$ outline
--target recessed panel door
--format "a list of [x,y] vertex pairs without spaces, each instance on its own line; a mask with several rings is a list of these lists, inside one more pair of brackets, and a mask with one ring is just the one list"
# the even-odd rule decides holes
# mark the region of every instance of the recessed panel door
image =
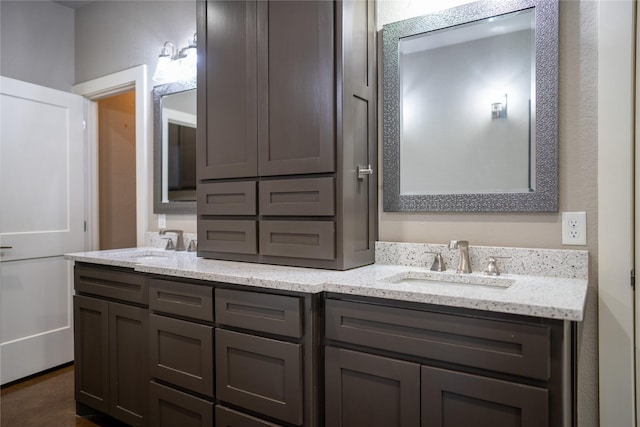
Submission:
[[73,336],[71,320],[72,271],[62,254],[84,250],[83,107],[83,97],[8,78],[0,77],[0,240],[1,322],[0,371],[3,384],[73,360]]

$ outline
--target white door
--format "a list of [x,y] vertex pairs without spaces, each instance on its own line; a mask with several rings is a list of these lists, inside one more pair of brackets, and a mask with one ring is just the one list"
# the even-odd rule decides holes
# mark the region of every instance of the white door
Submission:
[[77,95],[47,88],[0,76],[0,246],[0,296],[1,300],[0,325],[0,377],[3,384],[73,360],[72,285],[73,274],[70,263],[64,260],[63,253],[84,251],[84,189],[83,98]]

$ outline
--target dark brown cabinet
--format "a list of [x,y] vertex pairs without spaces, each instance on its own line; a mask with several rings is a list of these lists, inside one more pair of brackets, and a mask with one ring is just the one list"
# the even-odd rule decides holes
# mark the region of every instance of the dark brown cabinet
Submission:
[[206,78],[206,143],[202,144],[198,167],[200,179],[231,178],[335,172],[335,96],[336,92],[334,58],[334,2],[328,1],[209,1],[206,7],[206,15],[227,25],[207,25],[206,32],[205,70]]
[[[201,56],[207,58],[200,65],[198,79],[198,255],[209,258],[338,269],[342,270],[373,263],[377,211],[375,29],[373,1],[348,0],[344,1],[307,0],[233,1],[211,0],[200,4],[198,30],[204,43],[199,44]],[[367,169],[370,164],[374,173],[370,175],[358,175],[358,167]]]
[[548,391],[543,388],[454,371],[422,365],[421,374],[422,427],[489,426],[493,427],[504,426],[544,427],[549,425],[548,399]]
[[213,403],[184,392],[151,381],[150,388],[150,425],[157,427],[213,427]]
[[134,273],[129,269],[81,264],[76,267],[74,304],[76,395],[79,413],[91,409],[112,415],[130,425],[211,427],[216,426],[392,427],[415,426],[518,426],[527,427],[572,425],[573,407],[571,368],[572,334],[569,324],[556,320],[331,293],[315,295]]
[[216,329],[216,395],[219,400],[296,425],[301,425],[303,412],[302,403],[302,345],[230,331]]
[[334,55],[334,9],[338,5],[331,1],[280,1],[257,1],[258,45],[258,176],[264,176],[335,172],[335,99],[336,89]]
[[223,178],[257,177],[257,129],[258,123],[257,108],[257,30],[256,25],[257,1],[209,1],[199,3],[199,30],[198,57],[204,59],[198,62],[198,85],[197,168],[198,188],[203,180]]
[[150,323],[151,373],[153,377],[209,397],[213,397],[213,330],[211,326],[150,314]]
[[270,422],[265,421],[255,417],[217,405],[215,412],[215,423],[216,427],[280,427],[280,425]]
[[148,308],[126,303],[126,298],[122,303],[100,299],[104,297],[120,298],[123,294],[117,291],[111,296],[108,288],[131,290],[130,282],[135,283],[143,288],[146,294],[146,276],[120,271],[76,267],[76,289],[78,293],[91,292],[91,285],[101,290],[93,295],[74,295],[75,361],[75,397],[77,402],[88,407],[108,414],[132,426],[148,425],[148,347],[146,343],[148,334]]
[[[231,425],[276,425],[280,422],[290,425],[321,426],[317,413],[317,381],[314,375],[317,371],[317,356],[318,346],[315,315],[311,296],[284,295],[262,292],[252,292],[233,289],[216,288],[215,293],[215,311],[217,328],[215,332],[216,366],[216,396],[220,404],[239,409],[233,412],[226,410],[216,412],[216,420]],[[256,419],[256,413],[265,419]]]
[[420,368],[419,364],[332,347],[327,347],[325,353],[325,385],[327,392],[325,412],[326,412],[326,426],[345,427],[365,426],[370,427],[412,427],[420,425]]
[[325,351],[325,412],[328,426],[468,426],[562,426],[570,424],[572,409],[565,397],[571,394],[571,383],[564,377],[569,371],[570,338],[562,322],[518,316],[493,314],[479,311],[386,302],[327,299],[325,306],[325,329],[329,345]]
[[99,411],[108,413],[110,409],[109,400],[109,355],[108,310],[109,302],[93,298],[74,296],[74,313],[75,393],[76,401]]
[[151,387],[151,418],[153,425],[164,426],[211,426],[213,421],[214,377],[213,287],[208,285],[156,278],[151,278],[149,286],[149,302],[151,311],[149,325],[149,335]]

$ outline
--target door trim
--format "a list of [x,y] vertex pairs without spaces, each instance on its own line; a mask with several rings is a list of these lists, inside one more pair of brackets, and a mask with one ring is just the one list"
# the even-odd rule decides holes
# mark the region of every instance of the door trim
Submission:
[[634,292],[630,283],[630,274],[634,261],[634,211],[633,166],[634,110],[634,43],[635,9],[634,2],[620,1],[598,1],[598,223],[598,325],[599,347],[599,400],[600,426],[635,426],[634,341]]
[[[147,194],[151,194],[149,190],[150,183],[149,170],[151,147],[150,135],[148,131],[149,115],[149,94],[147,86],[147,68],[145,64],[75,85],[72,89],[73,93],[84,96],[88,100],[95,101],[134,89],[136,106],[135,111],[136,133],[136,235],[137,246],[144,246],[145,234],[148,228],[148,205]],[[97,138],[95,112],[90,113],[95,106],[90,108],[88,118],[92,120],[87,125],[88,148],[87,169],[88,188],[92,190],[87,198],[88,203],[89,237],[89,250],[97,250],[99,245],[97,227],[98,223]]]

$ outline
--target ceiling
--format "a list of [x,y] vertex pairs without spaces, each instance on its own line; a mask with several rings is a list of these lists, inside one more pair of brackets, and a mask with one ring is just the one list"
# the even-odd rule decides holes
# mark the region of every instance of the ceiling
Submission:
[[78,9],[86,5],[96,0],[65,0],[67,1],[59,0],[53,0],[54,2],[74,9]]

